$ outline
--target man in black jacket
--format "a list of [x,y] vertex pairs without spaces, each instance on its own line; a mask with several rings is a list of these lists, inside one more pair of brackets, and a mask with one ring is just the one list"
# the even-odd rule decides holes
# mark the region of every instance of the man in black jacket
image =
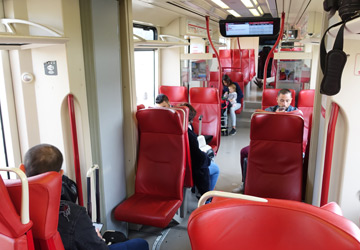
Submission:
[[[140,250],[144,249],[148,250],[148,243],[142,239],[135,239],[107,246],[103,240],[99,232],[95,230],[85,208],[74,203],[77,197],[76,184],[66,177],[63,180],[61,199],[59,211],[59,219],[58,228],[65,250],[104,250],[113,249]],[[48,144],[39,144],[29,149],[25,155],[24,163],[23,167],[27,176],[29,177],[51,171],[63,173],[61,169],[63,157],[58,148]]]

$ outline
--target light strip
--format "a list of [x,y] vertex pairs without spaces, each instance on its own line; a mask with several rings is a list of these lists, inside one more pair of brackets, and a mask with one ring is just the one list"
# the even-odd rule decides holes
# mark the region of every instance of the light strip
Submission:
[[249,10],[252,14],[254,16],[260,16],[259,12],[255,9],[249,9]]
[[256,7],[258,4],[257,0],[253,0],[253,2],[255,5]]
[[241,0],[244,5],[248,8],[253,8],[254,7],[251,1],[249,0]]
[[212,0],[212,2],[213,2],[219,6],[224,9],[228,9],[229,7],[229,6],[225,4],[225,3],[220,0]]
[[260,6],[257,7],[259,8],[257,8],[261,15],[263,15],[263,12]]
[[241,17],[241,15],[236,12],[237,11],[231,10],[226,10],[235,17]]

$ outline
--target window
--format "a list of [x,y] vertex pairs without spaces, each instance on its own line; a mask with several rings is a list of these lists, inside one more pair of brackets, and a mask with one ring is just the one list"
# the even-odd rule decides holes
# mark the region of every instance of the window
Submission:
[[[147,107],[149,106],[153,106],[155,102],[155,96],[157,93],[157,69],[157,50],[153,49],[135,49],[134,57],[135,59],[135,75],[136,91],[137,105],[143,104]],[[155,27],[134,24],[133,33],[147,40],[157,40],[157,31]]]

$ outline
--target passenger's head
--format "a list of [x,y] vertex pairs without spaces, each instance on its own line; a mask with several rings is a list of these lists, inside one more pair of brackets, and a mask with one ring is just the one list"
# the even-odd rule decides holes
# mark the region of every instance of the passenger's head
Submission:
[[223,74],[222,81],[223,85],[225,86],[229,86],[232,82],[229,76],[225,74],[224,76]]
[[231,93],[236,92],[236,85],[232,83],[227,87],[229,88],[229,92]]
[[164,94],[159,94],[156,98],[155,102],[157,107],[165,107],[169,108],[170,106],[169,100],[167,96]]
[[290,106],[292,99],[291,91],[288,89],[281,89],[278,93],[277,98],[277,102],[279,107],[283,107],[288,108]]
[[181,106],[185,106],[189,108],[189,123],[192,123],[196,115],[196,110],[188,103],[183,103],[179,105]]
[[30,177],[47,172],[52,171],[61,172],[61,167],[63,162],[63,158],[62,154],[59,149],[54,146],[47,144],[40,144],[31,148],[26,152],[24,160],[24,167],[26,176]]

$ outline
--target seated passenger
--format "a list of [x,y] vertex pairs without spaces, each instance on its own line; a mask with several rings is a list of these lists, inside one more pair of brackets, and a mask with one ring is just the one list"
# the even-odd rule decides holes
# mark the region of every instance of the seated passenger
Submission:
[[[232,82],[229,76],[225,74],[222,79],[223,87],[224,85],[223,94],[224,94],[229,91],[228,87],[232,84],[234,84],[236,88],[237,98],[236,96],[236,101],[233,105],[232,103],[229,113],[230,111],[230,116],[231,124],[232,128],[229,134],[230,135],[235,135],[236,133],[236,116],[235,111],[241,108],[241,101],[243,97],[243,94],[241,89],[238,83],[234,82]],[[225,111],[224,115],[227,116],[227,114]]]
[[[108,246],[102,238],[99,231],[96,231],[87,213],[85,208],[78,205],[69,200],[61,200],[60,203],[58,228],[65,250],[105,250],[112,249],[119,250],[124,249],[128,250],[149,249],[148,244],[144,239],[132,239],[124,242],[113,244]],[[28,177],[51,171],[55,171],[62,174],[61,165],[62,167],[63,157],[60,151],[54,146],[47,144],[40,144],[29,149],[25,155],[24,164],[20,166],[25,172]],[[72,190],[70,196],[65,194],[68,189],[64,187],[64,180],[61,198],[70,197],[72,201],[77,190]],[[69,188],[72,189],[74,185]]]
[[197,136],[193,130],[192,125],[191,125],[196,115],[196,111],[189,103],[184,103],[179,106],[187,106],[189,109],[189,125],[188,132],[190,152],[191,157],[192,173],[194,183],[196,187],[201,195],[209,191],[214,189],[219,175],[219,168],[216,163],[212,160],[210,158],[206,153],[200,150],[198,141]]
[[[276,100],[278,104],[277,105],[266,108],[265,111],[276,112],[289,112],[293,111],[298,110],[297,108],[290,105],[290,104],[292,100],[291,91],[288,89],[282,89],[278,92]],[[249,146],[245,146],[247,147],[242,148],[240,154],[240,161],[242,173],[242,182],[239,187],[234,189],[233,192],[243,192],[244,188],[244,184],[246,175],[246,168],[244,165],[244,159],[248,157],[249,151]]]
[[170,108],[171,106],[169,102],[169,101],[168,97],[164,94],[160,94],[156,97],[155,101],[156,105],[154,106],[159,107],[163,107]]

